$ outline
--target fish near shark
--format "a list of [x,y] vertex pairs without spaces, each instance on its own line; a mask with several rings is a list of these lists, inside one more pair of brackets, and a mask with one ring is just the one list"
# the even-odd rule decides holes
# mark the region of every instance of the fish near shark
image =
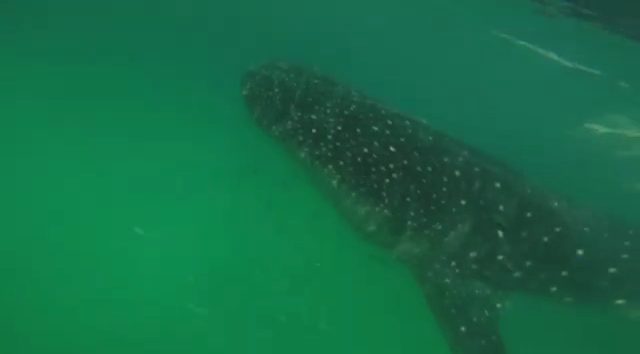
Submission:
[[408,267],[422,287],[425,298],[454,354],[503,354],[508,352],[500,334],[500,312],[508,293],[534,294],[562,302],[627,309],[640,304],[640,230],[619,220],[581,208],[531,185],[523,175],[496,158],[438,131],[423,121],[403,114],[328,76],[295,64],[270,62],[246,71],[242,80],[244,100],[257,125],[311,171],[312,180],[367,240],[387,250]]

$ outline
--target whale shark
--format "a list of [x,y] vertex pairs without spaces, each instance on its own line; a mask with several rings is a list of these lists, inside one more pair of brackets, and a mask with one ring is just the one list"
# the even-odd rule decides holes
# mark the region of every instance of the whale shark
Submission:
[[424,120],[403,113],[333,77],[298,64],[282,62],[268,62],[245,71],[242,80],[242,94],[247,109],[255,124],[309,172],[309,181],[325,195],[363,239],[382,248],[408,268],[418,284],[453,354],[508,354],[500,329],[500,318],[509,295],[520,294],[538,296],[569,305],[583,304],[615,310],[636,309],[640,301],[640,229],[628,221],[581,206],[535,185],[522,173],[500,159],[434,128]]

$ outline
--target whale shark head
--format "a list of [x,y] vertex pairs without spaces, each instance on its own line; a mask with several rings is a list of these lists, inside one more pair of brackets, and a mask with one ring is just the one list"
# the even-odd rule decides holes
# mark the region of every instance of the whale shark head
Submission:
[[245,104],[257,125],[278,141],[290,145],[295,149],[309,149],[308,143],[320,143],[322,139],[332,137],[331,132],[335,132],[338,127],[338,121],[344,118],[345,114],[344,109],[340,110],[342,105],[355,96],[360,96],[356,92],[340,84],[331,77],[319,75],[314,71],[302,66],[287,63],[275,62],[269,62],[247,70],[242,79],[242,91]]
[[283,64],[275,63],[268,63],[251,69],[246,71],[242,79],[242,89],[244,101],[252,116],[260,127],[266,131],[279,136],[294,117],[296,113],[292,107],[296,97],[297,87],[300,83],[300,79],[292,76],[292,72],[288,67]]

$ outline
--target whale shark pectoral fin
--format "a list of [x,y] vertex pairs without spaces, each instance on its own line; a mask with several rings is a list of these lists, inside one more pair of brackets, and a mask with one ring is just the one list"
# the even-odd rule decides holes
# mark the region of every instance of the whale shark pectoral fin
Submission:
[[445,337],[453,354],[507,354],[499,329],[500,310],[502,306],[499,295],[494,290],[483,284],[473,281],[462,279],[456,275],[452,268],[440,264],[429,270],[426,279],[421,280],[425,298]]

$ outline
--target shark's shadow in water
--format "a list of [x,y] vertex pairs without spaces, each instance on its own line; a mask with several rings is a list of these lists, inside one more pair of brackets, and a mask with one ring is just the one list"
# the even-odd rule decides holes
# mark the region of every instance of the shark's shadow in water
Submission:
[[519,173],[497,159],[434,129],[423,121],[400,113],[330,77],[298,65],[273,62],[246,71],[242,83],[245,102],[256,123],[270,136],[280,143],[299,161],[308,166],[314,181],[368,241],[375,243],[391,252],[410,269],[422,287],[427,301],[454,354],[498,354],[506,352],[499,330],[500,312],[505,294],[517,292],[537,295],[568,303],[581,303],[624,310],[640,304],[640,230],[612,217],[583,209],[533,186]]

